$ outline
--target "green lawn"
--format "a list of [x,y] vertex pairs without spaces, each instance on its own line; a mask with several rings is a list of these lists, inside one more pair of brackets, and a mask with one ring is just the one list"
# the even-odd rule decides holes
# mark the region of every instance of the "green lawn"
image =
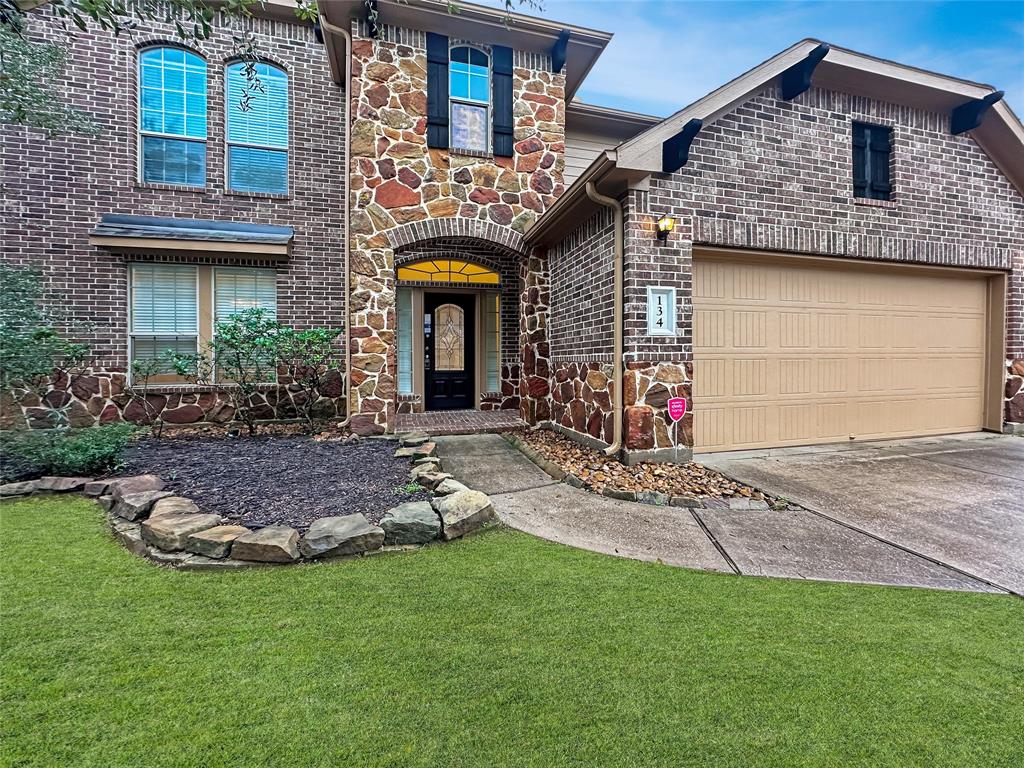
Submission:
[[745,578],[699,573],[577,551],[502,529],[422,551],[310,566],[225,573],[182,573],[161,569],[126,553],[107,536],[97,507],[81,499],[53,498],[0,505],[0,657],[3,665],[0,764],[15,766],[563,766],[880,766],[1020,766],[1024,747],[1024,601],[1009,597]]

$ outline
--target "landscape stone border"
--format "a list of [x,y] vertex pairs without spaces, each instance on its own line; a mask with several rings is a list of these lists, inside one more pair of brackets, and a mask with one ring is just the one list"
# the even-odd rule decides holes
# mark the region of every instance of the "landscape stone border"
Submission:
[[187,570],[211,570],[298,563],[408,549],[440,541],[452,541],[481,528],[496,519],[489,496],[469,488],[443,471],[434,444],[425,432],[401,434],[395,456],[411,460],[409,479],[434,494],[429,501],[404,502],[389,510],[376,526],[359,513],[315,519],[304,536],[290,526],[274,525],[256,529],[226,523],[220,515],[202,512],[193,501],[165,490],[165,481],[154,474],[96,479],[85,477],[50,477],[0,486],[0,500],[36,495],[77,493],[94,499],[107,513],[108,525],[116,540],[131,552],[160,564]]
[[[613,499],[657,506],[669,506],[693,509],[714,508],[751,511],[773,509],[767,501],[747,498],[726,499],[704,498],[691,495],[679,495],[673,496],[655,491],[634,491],[605,487],[600,495]],[[501,433],[503,438],[553,479],[576,488],[593,492],[588,484],[574,474],[565,472],[556,464],[517,435],[510,433]],[[792,505],[786,504],[784,508],[791,509]]]

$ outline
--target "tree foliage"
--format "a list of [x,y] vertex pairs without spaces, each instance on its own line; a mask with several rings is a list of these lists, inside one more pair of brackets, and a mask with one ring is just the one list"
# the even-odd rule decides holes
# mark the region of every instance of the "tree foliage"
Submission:
[[[72,324],[61,309],[65,304],[60,296],[47,294],[38,269],[0,264],[0,282],[3,292],[0,308],[0,389],[7,391],[17,388],[31,391],[43,396],[56,378],[74,377],[84,366],[91,352],[90,346],[68,338],[64,329]],[[62,409],[55,406],[53,422],[57,425],[67,422]]]

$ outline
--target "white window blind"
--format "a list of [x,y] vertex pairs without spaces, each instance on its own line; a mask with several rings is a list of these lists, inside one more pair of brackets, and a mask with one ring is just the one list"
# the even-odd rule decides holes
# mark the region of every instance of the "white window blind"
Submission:
[[197,292],[197,272],[194,266],[156,264],[138,264],[132,266],[132,333],[138,334],[176,336],[181,335],[195,335],[198,331]]
[[397,295],[397,314],[398,326],[397,345],[398,385],[399,393],[408,394],[413,391],[412,370],[412,292],[408,289],[399,288]]
[[[130,352],[131,360],[142,362],[165,359],[169,353],[189,355],[198,352],[197,270],[195,266],[159,264],[134,264],[130,270],[131,290],[131,347]],[[170,362],[159,372],[170,373]]]
[[276,317],[276,274],[273,270],[234,268],[217,268],[215,275],[215,321],[219,323],[227,320],[232,316],[252,307],[266,309],[271,317]]
[[288,190],[288,142],[289,124],[288,101],[288,78],[284,71],[264,63],[255,64],[255,73],[259,80],[259,87],[254,87],[246,77],[244,63],[233,63],[227,69],[227,100],[228,182],[231,189],[236,191],[286,194]]
[[488,294],[485,299],[485,344],[486,366],[486,389],[490,392],[496,392],[500,390],[500,295],[496,293],[492,295]]

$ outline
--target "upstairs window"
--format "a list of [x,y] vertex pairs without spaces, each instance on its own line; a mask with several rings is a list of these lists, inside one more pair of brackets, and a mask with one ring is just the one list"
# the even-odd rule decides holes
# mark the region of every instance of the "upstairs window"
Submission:
[[227,185],[231,191],[280,194],[288,193],[288,137],[289,129],[288,84],[287,74],[279,68],[263,63],[255,64],[255,72],[260,85],[250,84],[246,77],[244,63],[238,62],[227,67]]
[[450,147],[483,152],[488,152],[488,136],[490,97],[490,64],[488,55],[479,49],[467,46],[451,48],[449,66]]
[[197,55],[179,48],[160,47],[143,50],[139,58],[140,69],[139,126],[142,181],[198,187],[205,187],[206,175],[207,104],[206,63]]
[[853,122],[853,185],[855,198],[883,200],[890,200],[892,191],[890,174],[892,145],[892,128],[857,122]]

